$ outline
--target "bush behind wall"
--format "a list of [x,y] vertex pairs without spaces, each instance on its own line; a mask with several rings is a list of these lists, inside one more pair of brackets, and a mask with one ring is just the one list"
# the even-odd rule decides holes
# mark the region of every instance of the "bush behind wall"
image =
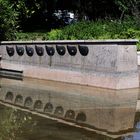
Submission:
[[9,4],[8,0],[0,0],[0,41],[5,40],[14,40],[16,36],[15,36],[17,25],[17,21],[15,20],[17,20],[16,16],[17,18],[17,13],[13,10],[12,5]]

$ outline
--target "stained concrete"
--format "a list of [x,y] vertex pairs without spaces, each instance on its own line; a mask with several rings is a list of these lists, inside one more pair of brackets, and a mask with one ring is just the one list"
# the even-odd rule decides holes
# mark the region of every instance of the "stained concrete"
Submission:
[[[2,56],[1,64],[1,68],[4,69],[23,71],[23,76],[57,81],[77,84],[84,85],[100,87],[104,88],[119,89],[134,88],[139,87],[139,78],[137,62],[136,44],[137,40],[104,40],[98,41],[100,40],[93,40],[95,41],[89,40],[67,41],[42,41],[12,42],[1,42],[0,52]],[[77,53],[75,56],[71,56],[68,51],[67,47],[68,45],[77,48]],[[82,55],[79,50],[79,45],[83,46],[88,48],[89,52],[87,56]],[[54,48],[55,52],[54,56],[49,56],[46,51],[45,45]],[[57,51],[56,46],[58,45],[64,47],[66,51],[65,55],[61,56]],[[42,47],[44,50],[44,56],[38,56],[34,46]],[[16,46],[24,47],[24,56],[19,56],[16,51]],[[34,52],[33,56],[28,56],[26,52],[26,46],[33,48]],[[6,49],[6,45],[10,48],[14,48],[15,51],[13,56],[9,56]]]

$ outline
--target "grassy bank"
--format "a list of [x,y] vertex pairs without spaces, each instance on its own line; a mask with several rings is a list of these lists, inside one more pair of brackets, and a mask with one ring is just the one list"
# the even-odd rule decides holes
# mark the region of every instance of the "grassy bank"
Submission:
[[[84,22],[86,21],[79,22],[65,27],[61,29],[54,29],[49,32],[43,32],[25,33],[18,33],[16,34],[17,38],[17,40],[79,40],[77,39],[81,40],[92,39],[92,40],[97,39],[138,39],[140,40],[140,26],[137,22],[137,21],[130,19],[132,20],[126,20],[119,22],[121,21],[115,20],[99,20],[95,22],[93,21],[88,22],[90,21]],[[140,50],[140,42],[138,44],[138,50]]]

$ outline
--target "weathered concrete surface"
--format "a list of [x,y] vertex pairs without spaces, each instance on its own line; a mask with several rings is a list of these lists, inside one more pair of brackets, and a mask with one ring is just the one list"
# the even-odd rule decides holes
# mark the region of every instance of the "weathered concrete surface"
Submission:
[[[139,78],[140,80],[140,51],[138,52],[137,53],[138,64],[138,68]],[[140,98],[139,97],[139,99],[140,99]]]
[[[16,70],[23,71],[23,75],[26,77],[31,77],[50,80],[65,82],[99,87],[115,89],[122,89],[139,87],[139,79],[137,63],[136,40],[117,40],[95,41],[86,41],[83,40],[79,41],[54,41],[36,42],[38,41],[30,42],[1,42],[1,56],[2,54],[1,68],[6,69]],[[45,45],[54,48],[55,52],[54,56],[49,56],[46,51]],[[79,46],[83,46],[89,49],[87,56],[82,55],[79,49]],[[69,50],[68,52],[67,46],[71,46],[76,48],[77,52],[75,56],[70,55]],[[66,51],[64,55],[59,54],[56,47],[58,45],[63,46]],[[16,46],[24,48],[24,54],[21,56],[17,55]],[[34,52],[33,56],[28,56],[26,50],[26,46],[33,48]],[[44,52],[43,56],[38,56],[35,46],[43,48]],[[9,56],[6,49],[6,45],[7,46],[14,49],[14,56]]]
[[138,99],[136,108],[137,112],[140,112],[140,99],[139,101]]

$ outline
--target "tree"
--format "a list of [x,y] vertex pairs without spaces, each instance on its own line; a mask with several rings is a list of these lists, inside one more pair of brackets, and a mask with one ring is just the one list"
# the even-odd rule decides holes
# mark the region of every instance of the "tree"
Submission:
[[8,0],[0,0],[0,40],[13,40],[15,37],[16,30],[17,20],[16,22],[17,18],[17,14],[13,9],[12,5],[9,4]]
[[[32,17],[38,13],[41,8],[41,2],[43,1],[37,0],[9,0],[10,4],[13,5],[14,10],[18,13],[18,19],[19,29],[23,30],[30,29],[35,22],[33,20],[31,24],[31,21]],[[38,21],[38,19],[35,20]]]
[[138,19],[140,16],[140,1],[138,0],[115,0],[115,2],[121,12],[120,20],[121,20],[127,15],[136,17]]

